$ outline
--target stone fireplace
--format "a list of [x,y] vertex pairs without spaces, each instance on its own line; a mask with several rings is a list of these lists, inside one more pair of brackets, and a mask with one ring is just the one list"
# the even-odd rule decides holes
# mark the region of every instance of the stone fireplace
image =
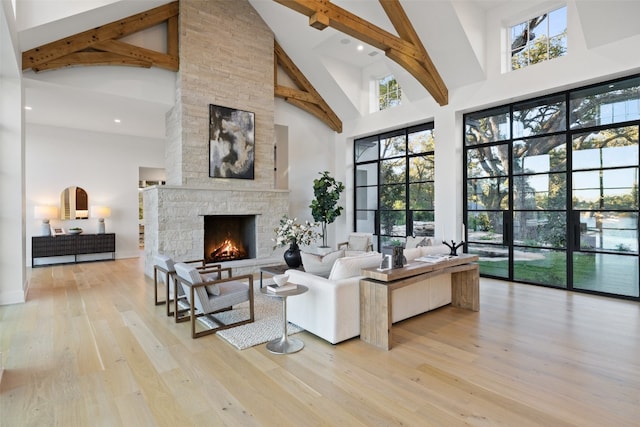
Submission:
[[278,226],[280,218],[288,212],[288,200],[289,192],[285,190],[217,190],[164,185],[144,189],[145,228],[145,255],[148,261],[145,265],[145,271],[152,276],[153,262],[153,254],[158,253],[166,254],[178,260],[203,259],[205,250],[205,218],[210,217],[228,218],[234,216],[244,218],[252,218],[255,240],[255,252],[249,250],[250,257],[221,262],[226,267],[232,267],[235,274],[255,273],[259,266],[283,263],[282,251],[273,249],[274,230]]
[[208,215],[204,217],[204,245],[203,252],[205,261],[210,263],[256,258],[255,242],[256,240],[255,227],[255,215]]

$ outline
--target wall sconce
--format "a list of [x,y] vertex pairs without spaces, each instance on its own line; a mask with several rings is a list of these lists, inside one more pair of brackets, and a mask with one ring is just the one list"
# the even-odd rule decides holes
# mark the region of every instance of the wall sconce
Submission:
[[38,219],[42,219],[41,232],[41,236],[51,236],[51,230],[49,220],[58,216],[58,208],[55,206],[38,205],[34,207],[34,218]]
[[105,234],[105,226],[104,219],[110,217],[111,211],[110,207],[102,206],[91,206],[91,217],[98,217],[98,229],[97,234]]

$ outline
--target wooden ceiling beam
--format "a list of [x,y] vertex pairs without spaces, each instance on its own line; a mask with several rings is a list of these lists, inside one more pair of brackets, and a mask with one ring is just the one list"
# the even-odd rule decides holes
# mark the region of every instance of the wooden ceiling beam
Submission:
[[93,48],[101,51],[114,53],[120,55],[148,62],[153,64],[160,68],[174,71],[178,69],[178,57],[164,54],[151,50],[140,47],[138,47],[116,40],[108,40],[110,41],[101,42],[94,44]]
[[445,84],[432,62],[398,0],[379,0],[400,37],[396,36],[353,14],[342,8],[333,4],[328,0],[274,0],[274,1],[309,17],[309,25],[315,28],[321,30],[329,26],[372,46],[384,51],[386,55],[411,73],[429,92],[440,105],[446,105],[448,101],[448,92]]
[[[274,80],[274,95],[310,113],[318,118],[326,124],[333,130],[339,133],[342,132],[342,122],[295,64],[278,43],[274,40]],[[277,81],[277,67],[280,66],[283,70],[298,88],[291,88],[279,85]]]
[[100,65],[108,65],[131,66],[146,68],[150,68],[153,64],[150,62],[108,52],[90,51],[83,51],[66,55],[63,57],[39,65],[37,71],[44,71],[58,69],[74,65],[89,65],[93,66]]
[[[397,56],[394,51],[387,52],[387,56],[401,65],[408,70],[415,67],[415,72],[411,72],[431,94],[436,93],[439,95],[433,97],[442,105],[448,104],[448,90],[445,84],[427,52],[414,28],[404,10],[400,4],[399,0],[379,0],[380,3],[395,29],[400,38],[409,42],[421,51],[423,58],[420,62],[427,72],[426,74],[421,72],[412,59],[404,59],[404,55],[399,52]],[[440,103],[440,99],[445,100],[444,104]],[[418,73],[419,77],[415,75]]]
[[[149,50],[130,45],[123,49],[124,43],[115,49],[127,51],[127,55],[135,57],[151,57],[159,59],[158,66],[176,71],[178,67],[178,41],[177,18],[179,11],[179,6],[177,1],[86,31],[22,52],[22,70],[31,68],[35,70],[51,69],[51,64],[58,63],[68,63],[67,66],[76,65],[94,65],[83,61],[90,57],[99,57],[95,55],[76,55],[81,52],[90,53],[94,50],[99,49],[96,45],[115,40],[162,23],[168,21],[168,54],[155,52],[151,55]],[[106,65],[123,65],[117,61]],[[73,59],[85,58],[77,63],[73,62]],[[127,65],[133,65],[134,61]],[[101,61],[100,65],[105,65]]]

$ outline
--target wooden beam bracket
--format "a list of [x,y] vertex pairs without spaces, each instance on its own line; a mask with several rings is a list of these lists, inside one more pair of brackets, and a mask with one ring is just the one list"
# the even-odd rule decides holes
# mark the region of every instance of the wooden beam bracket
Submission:
[[278,3],[309,17],[309,25],[321,30],[329,26],[368,44],[386,52],[388,57],[396,62],[413,75],[429,92],[440,105],[448,105],[448,91],[445,84],[431,60],[398,0],[378,0],[400,36],[398,37],[386,31],[334,4],[327,0],[273,0]]
[[[274,66],[275,70],[274,95],[283,99],[287,102],[308,112],[318,118],[333,130],[339,133],[342,132],[342,122],[295,64],[278,43],[274,40]],[[280,66],[297,87],[297,89],[278,85],[277,76],[278,66]]]
[[[125,65],[146,67],[155,66],[177,72],[179,68],[178,43],[178,20],[179,9],[178,0],[165,5],[89,30],[25,51],[22,55],[22,69],[26,70],[30,68],[37,72],[71,66],[106,65]],[[167,22],[167,37],[168,53],[158,52],[118,41],[118,39],[160,24]],[[103,52],[102,56],[93,52],[97,51]]]

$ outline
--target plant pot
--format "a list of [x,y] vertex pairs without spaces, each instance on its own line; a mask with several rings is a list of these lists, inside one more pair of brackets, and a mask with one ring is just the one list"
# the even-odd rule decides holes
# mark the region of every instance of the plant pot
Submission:
[[289,248],[284,252],[284,259],[286,264],[291,268],[296,268],[301,267],[302,263],[299,246],[295,243],[291,243]]

